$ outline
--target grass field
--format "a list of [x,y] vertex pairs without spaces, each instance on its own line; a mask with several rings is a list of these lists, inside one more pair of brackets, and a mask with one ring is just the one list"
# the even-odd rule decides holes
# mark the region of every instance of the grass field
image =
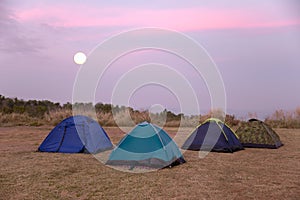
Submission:
[[[183,152],[187,163],[170,169],[166,169],[145,173],[128,173],[116,170],[105,166],[91,155],[87,154],[61,154],[36,152],[39,145],[47,135],[52,127],[23,127],[0,127],[0,150],[1,154],[0,171],[0,199],[292,199],[296,200],[300,198],[300,129],[276,129],[285,145],[278,150],[262,149],[248,149],[231,154],[217,153],[210,153],[204,158],[200,160],[198,152],[189,151]],[[115,145],[123,135],[118,128],[105,128]],[[169,133],[174,134],[174,129],[166,129]]]

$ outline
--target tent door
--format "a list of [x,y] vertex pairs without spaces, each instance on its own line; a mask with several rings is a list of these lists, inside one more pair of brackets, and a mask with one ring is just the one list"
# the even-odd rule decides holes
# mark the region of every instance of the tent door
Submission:
[[63,136],[58,147],[57,151],[55,152],[59,152],[60,149],[64,140],[64,139],[66,132],[67,127],[65,125],[64,127],[64,131]]

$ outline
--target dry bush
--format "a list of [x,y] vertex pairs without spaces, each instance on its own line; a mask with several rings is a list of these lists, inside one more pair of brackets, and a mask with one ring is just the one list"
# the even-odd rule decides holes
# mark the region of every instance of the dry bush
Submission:
[[61,121],[66,118],[72,116],[72,111],[67,109],[60,109],[58,110],[54,110],[49,112],[44,115],[44,119],[47,123],[52,125],[56,125]]
[[[211,117],[217,118],[224,120],[225,113],[219,109],[210,110],[206,115],[185,116],[182,114],[177,115],[169,111],[164,111],[160,113],[149,113],[149,111],[136,111],[131,108],[121,109],[117,112],[99,112],[99,110],[96,114],[94,108],[87,106],[79,106],[75,113],[91,117],[96,117],[101,126],[117,126],[131,127],[143,121],[147,121],[162,127],[180,127],[178,126],[189,127],[196,126]],[[30,126],[51,125],[55,126],[64,119],[73,115],[74,114],[71,108],[62,108],[58,109],[55,109],[45,113],[43,117],[30,116],[28,113],[6,113],[0,112],[0,126],[8,126],[21,125]],[[300,106],[293,111],[289,112],[282,110],[277,110],[270,116],[265,119],[265,122],[275,128],[300,128]],[[236,119],[234,115],[227,115],[225,117],[225,122],[230,126],[237,126],[241,120]],[[248,118],[257,118],[256,113],[248,113]]]
[[277,110],[270,116],[265,119],[265,122],[275,128],[300,128],[300,107],[297,107],[294,112],[289,112],[281,110]]
[[254,118],[254,119],[258,118],[257,115],[257,113],[255,112],[248,112],[248,118],[250,119]]
[[194,115],[192,116],[187,116],[182,118],[180,124],[180,126],[185,127],[197,127],[195,126],[199,125],[200,117],[199,115]]
[[18,126],[22,125],[29,126],[38,126],[43,125],[43,121],[42,120],[38,118],[34,118],[30,117],[29,116],[28,114],[24,114],[14,113],[6,114],[0,113],[0,126],[13,126],[17,125]]
[[112,113],[102,113],[98,112],[97,114],[97,118],[100,125],[103,126],[116,126],[116,124],[113,118],[113,117]]
[[151,119],[148,111],[141,111],[143,112],[136,111],[132,111],[131,110],[130,115],[132,119],[135,123],[136,124],[146,121],[151,122]]
[[297,107],[295,111],[295,118],[299,120],[300,120],[300,107]]
[[235,116],[235,115],[226,114],[225,116],[225,112],[224,112],[220,109],[215,109],[210,111],[205,115],[201,115],[199,121],[199,123],[203,123],[206,120],[210,118],[216,118],[222,120],[220,121],[225,121],[226,124],[230,126],[237,126],[239,124],[240,120],[236,119]]
[[200,116],[199,123],[203,123],[205,121],[210,118],[216,118],[222,120],[224,120],[225,114],[225,112],[223,110],[219,109],[211,109],[207,114],[203,115]]
[[225,112],[221,109],[220,109],[216,108],[218,109],[211,109],[207,115],[213,118],[215,118],[223,120],[225,116]]
[[168,127],[179,127],[180,125],[180,121],[167,121],[165,125],[163,126]]

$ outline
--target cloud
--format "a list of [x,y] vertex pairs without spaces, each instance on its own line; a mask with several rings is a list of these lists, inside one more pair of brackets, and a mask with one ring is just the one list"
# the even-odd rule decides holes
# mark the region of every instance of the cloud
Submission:
[[17,53],[29,53],[38,52],[41,48],[42,50],[43,46],[40,41],[33,37],[32,35],[32,31],[24,26],[16,20],[16,17],[13,11],[9,9],[5,1],[3,1],[0,5],[0,36],[1,34],[0,41],[0,51],[8,54],[12,52]]
[[300,25],[300,19],[295,16],[290,16],[285,13],[278,12],[278,8],[274,6],[274,11],[266,9],[266,5],[262,8],[256,7],[251,7],[251,9],[242,8],[220,7],[213,8],[211,7],[177,8],[173,9],[151,9],[143,7],[139,8],[121,7],[112,6],[102,7],[87,5],[72,4],[70,5],[62,5],[56,6],[52,5],[32,7],[34,8],[16,10],[16,14],[19,20],[23,22],[34,22],[45,21],[52,26],[65,27],[124,27],[131,28],[145,26],[150,26],[173,29],[180,31],[190,31],[218,29],[252,28],[263,27],[275,27]]

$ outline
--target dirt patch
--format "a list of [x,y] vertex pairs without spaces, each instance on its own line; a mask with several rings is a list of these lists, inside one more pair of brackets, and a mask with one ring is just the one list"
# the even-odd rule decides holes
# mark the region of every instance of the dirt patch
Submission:
[[[183,152],[187,163],[173,168],[146,173],[138,174],[121,172],[105,166],[91,155],[87,154],[61,154],[36,152],[39,145],[47,135],[52,127],[1,127],[0,132],[0,150],[1,154],[0,171],[0,199],[296,199],[300,199],[300,145],[300,129],[276,129],[285,145],[279,149],[248,149],[231,154],[217,153],[211,153],[203,159],[199,158],[198,152],[189,151]],[[105,128],[113,143],[117,144],[124,134],[119,128]],[[174,137],[174,129],[166,130]]]

